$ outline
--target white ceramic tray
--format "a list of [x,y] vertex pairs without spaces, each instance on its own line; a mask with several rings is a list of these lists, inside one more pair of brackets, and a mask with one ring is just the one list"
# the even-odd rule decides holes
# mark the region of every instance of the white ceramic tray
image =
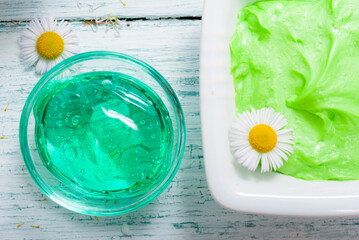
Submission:
[[228,139],[228,130],[235,114],[234,92],[232,78],[230,74],[230,63],[229,40],[235,28],[237,11],[242,7],[256,1],[254,0],[206,0],[204,7],[201,46],[200,79],[201,112],[203,143],[205,163],[208,184],[213,196],[218,203],[226,208],[242,212],[264,214],[294,216],[334,216],[359,215],[359,181],[335,182],[318,182],[304,181],[276,173],[262,174],[258,172],[252,173],[234,164],[229,150]]

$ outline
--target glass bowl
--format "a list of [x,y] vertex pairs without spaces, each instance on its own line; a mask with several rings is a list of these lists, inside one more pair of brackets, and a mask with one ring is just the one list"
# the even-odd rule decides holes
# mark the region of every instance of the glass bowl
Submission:
[[116,215],[130,212],[147,204],[157,197],[169,184],[177,172],[183,155],[185,143],[185,126],[182,109],[175,93],[166,80],[154,69],[146,63],[127,55],[113,52],[98,51],[79,54],[65,60],[57,65],[42,77],[31,92],[24,106],[20,122],[20,147],[26,165],[33,179],[42,191],[51,199],[64,207],[79,213],[94,215]]

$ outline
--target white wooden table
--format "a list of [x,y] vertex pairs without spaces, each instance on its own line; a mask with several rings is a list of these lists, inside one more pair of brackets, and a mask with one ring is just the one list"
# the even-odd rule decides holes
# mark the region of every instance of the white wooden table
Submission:
[[[200,129],[199,85],[199,51],[201,24],[202,0],[126,0],[127,6],[123,6],[119,0],[87,1],[96,5],[106,2],[106,6],[91,13],[87,7],[78,8],[75,0],[0,0],[0,235],[0,239],[182,239],[314,239],[359,239],[359,218],[339,218],[311,219],[289,218],[255,215],[246,215],[225,210],[213,200],[206,184]],[[78,34],[82,51],[107,50],[122,52],[140,58],[154,67],[169,81],[178,95],[184,110],[187,127],[187,140],[186,149],[182,164],[172,183],[155,201],[141,209],[125,215],[113,217],[94,217],[71,212],[59,206],[50,200],[42,201],[45,197],[32,180],[23,162],[19,147],[18,126],[22,108],[29,93],[39,78],[33,71],[25,68],[20,62],[18,45],[19,35],[30,19],[45,15],[50,15],[72,21]],[[116,38],[112,30],[106,31],[106,26],[100,26],[97,32],[93,32],[86,22],[97,17],[108,16],[109,12],[125,21],[120,37]],[[30,227],[37,224],[40,228]]]

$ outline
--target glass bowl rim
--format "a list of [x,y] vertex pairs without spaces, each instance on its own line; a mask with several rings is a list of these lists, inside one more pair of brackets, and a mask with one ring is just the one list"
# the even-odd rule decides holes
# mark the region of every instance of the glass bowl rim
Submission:
[[[19,133],[20,147],[23,159],[31,177],[43,193],[56,203],[72,211],[89,215],[97,215],[106,216],[117,215],[131,212],[148,204],[160,195],[167,187],[173,179],[177,172],[181,163],[184,152],[185,145],[186,131],[183,111],[177,96],[168,82],[159,72],[149,65],[141,60],[126,54],[108,51],[92,51],[78,54],[64,60],[56,65],[40,78],[29,94],[24,105],[20,120]],[[171,164],[172,168],[167,174],[165,179],[153,189],[150,193],[140,200],[128,206],[117,209],[103,210],[89,210],[75,206],[72,206],[68,200],[56,194],[56,192],[49,192],[47,188],[51,189],[41,177],[36,168],[32,159],[28,145],[27,133],[28,127],[28,121],[38,92],[47,82],[51,80],[63,69],[80,62],[84,62],[90,60],[98,60],[96,59],[123,60],[128,61],[135,66],[139,67],[152,77],[163,89],[166,93],[175,114],[178,134],[176,147],[178,146],[175,153],[175,162]]]

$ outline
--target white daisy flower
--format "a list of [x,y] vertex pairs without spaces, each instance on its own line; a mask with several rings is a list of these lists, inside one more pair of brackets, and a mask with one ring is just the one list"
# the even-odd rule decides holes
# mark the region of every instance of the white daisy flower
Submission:
[[68,23],[64,22],[64,20],[58,22],[52,17],[44,17],[39,20],[37,19],[32,20],[23,32],[22,32],[20,41],[21,57],[27,66],[31,66],[36,65],[35,69],[37,73],[41,74],[45,73],[58,63],[67,58],[79,52],[77,36],[75,34],[72,30],[72,26]]
[[261,172],[268,172],[272,170],[276,171],[278,169],[283,166],[283,159],[287,161],[289,155],[293,153],[292,129],[282,129],[287,125],[287,121],[283,115],[279,113],[275,113],[274,109],[270,108],[264,108],[260,110],[255,110],[251,112],[247,111],[237,116],[229,132],[230,147],[234,157],[240,164],[252,171],[256,169],[261,161]]

